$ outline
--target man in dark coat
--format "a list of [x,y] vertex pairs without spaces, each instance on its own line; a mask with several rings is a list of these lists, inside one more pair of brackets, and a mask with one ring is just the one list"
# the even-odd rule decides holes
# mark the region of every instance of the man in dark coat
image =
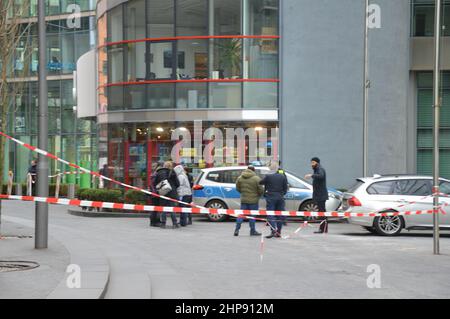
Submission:
[[[314,172],[313,174],[309,174],[304,177],[307,179],[312,178],[313,182],[313,200],[318,207],[319,212],[326,212],[326,201],[329,199],[328,195],[328,191],[326,183],[326,172],[324,168],[320,164],[320,160],[317,156],[311,159],[311,165]],[[320,229],[317,233],[321,233],[328,232],[328,223],[326,218],[320,225]]]
[[[179,182],[176,174],[173,170],[173,166],[172,162],[165,162],[163,167],[158,169],[156,174],[155,183],[154,181],[155,188],[161,181],[167,180],[171,187],[171,191],[167,194],[163,196],[168,197],[174,199],[178,199],[177,189],[179,186]],[[176,202],[165,199],[160,198],[158,203],[162,206],[169,207],[174,207],[178,204]],[[167,213],[162,211],[161,216],[161,223],[160,228],[166,228]],[[179,228],[177,220],[176,213],[172,211],[171,216],[173,228]]]
[[[272,163],[270,168],[273,173],[267,175],[261,180],[260,184],[265,186],[265,192],[264,196],[266,200],[266,206],[268,211],[285,211],[285,201],[284,197],[288,191],[288,184],[287,179],[285,175],[279,172],[279,167],[277,163]],[[268,238],[274,238],[272,237],[281,238],[281,231],[285,220],[285,216],[269,216],[269,223],[271,226],[271,235],[265,237]]]

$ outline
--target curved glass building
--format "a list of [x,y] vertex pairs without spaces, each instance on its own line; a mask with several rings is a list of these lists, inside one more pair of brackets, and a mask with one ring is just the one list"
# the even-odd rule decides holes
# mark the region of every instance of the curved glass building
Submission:
[[[172,152],[174,145],[173,132],[177,129],[188,132],[193,136],[201,130],[201,137],[207,129],[212,127],[224,131],[231,128],[241,128],[259,131],[269,129],[268,138],[278,128],[279,77],[279,0],[160,0],[102,1],[98,2],[97,13],[98,46],[97,50],[98,86],[97,90],[100,164],[108,164],[112,177],[137,185],[145,186],[149,183],[147,177],[153,163],[173,159]],[[194,170],[207,166],[201,153],[208,141],[201,138],[202,147],[196,148],[191,145],[183,145],[178,162],[186,161]],[[245,158],[238,159],[237,148],[224,150],[236,157],[235,164],[248,164],[251,154],[246,150]],[[274,146],[272,142],[267,142],[270,149]],[[259,137],[250,133],[250,139]],[[188,153],[191,160],[183,158]]]

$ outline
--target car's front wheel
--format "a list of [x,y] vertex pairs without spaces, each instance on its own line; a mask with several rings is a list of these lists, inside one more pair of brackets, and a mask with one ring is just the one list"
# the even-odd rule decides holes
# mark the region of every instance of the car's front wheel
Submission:
[[[219,200],[213,200],[209,202],[208,202],[206,206],[207,208],[220,209],[228,209],[228,208],[225,203]],[[228,215],[222,214],[208,214],[208,219],[212,222],[222,222],[227,220],[228,219]]]
[[[318,206],[314,201],[310,200],[305,202],[300,206],[299,211],[304,212],[318,212],[319,210]],[[311,216],[312,217],[303,217],[302,216],[303,220],[310,221],[316,221],[320,220],[320,218]]]
[[400,234],[404,226],[404,224],[403,220],[401,216],[383,216],[381,217],[376,217],[374,220],[374,230],[375,230],[377,234],[384,236],[396,236]]

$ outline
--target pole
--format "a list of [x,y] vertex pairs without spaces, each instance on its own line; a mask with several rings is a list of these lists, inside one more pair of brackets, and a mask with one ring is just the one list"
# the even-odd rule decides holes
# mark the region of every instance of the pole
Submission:
[[[46,33],[45,10],[45,0],[38,0],[38,14],[39,70],[39,96],[38,127],[38,147],[42,149],[48,149],[48,103],[47,72],[46,67],[47,63],[46,50]],[[48,246],[48,203],[36,203],[35,214],[35,249],[46,249]],[[39,157],[37,171],[37,196],[44,197],[48,197],[48,159],[40,153]]]
[[433,247],[435,256],[440,254],[439,241],[440,236],[439,215],[439,185],[440,169],[439,170],[440,163],[440,140],[439,130],[440,128],[440,109],[441,105],[440,88],[440,63],[441,17],[442,0],[436,0],[435,5],[435,44],[434,77],[434,153],[433,181],[434,185],[433,190],[434,194],[433,205],[434,209],[433,220]]
[[370,85],[369,74],[369,65],[368,61],[369,57],[368,42],[368,35],[369,31],[368,18],[369,0],[365,0],[365,22],[364,45],[364,75],[363,100],[364,98],[363,107],[363,176],[369,176],[368,167],[368,113],[368,97]]

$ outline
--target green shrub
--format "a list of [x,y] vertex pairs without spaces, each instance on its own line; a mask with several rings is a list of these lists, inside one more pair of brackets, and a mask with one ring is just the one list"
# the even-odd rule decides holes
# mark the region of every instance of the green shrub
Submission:
[[107,202],[122,203],[123,201],[123,195],[121,190],[103,189],[96,189],[86,188],[84,189],[79,189],[78,192],[78,199],[82,200],[95,201]]
[[142,205],[146,205],[147,203],[148,197],[142,192],[134,190],[128,190],[125,194],[125,203],[132,204]]

